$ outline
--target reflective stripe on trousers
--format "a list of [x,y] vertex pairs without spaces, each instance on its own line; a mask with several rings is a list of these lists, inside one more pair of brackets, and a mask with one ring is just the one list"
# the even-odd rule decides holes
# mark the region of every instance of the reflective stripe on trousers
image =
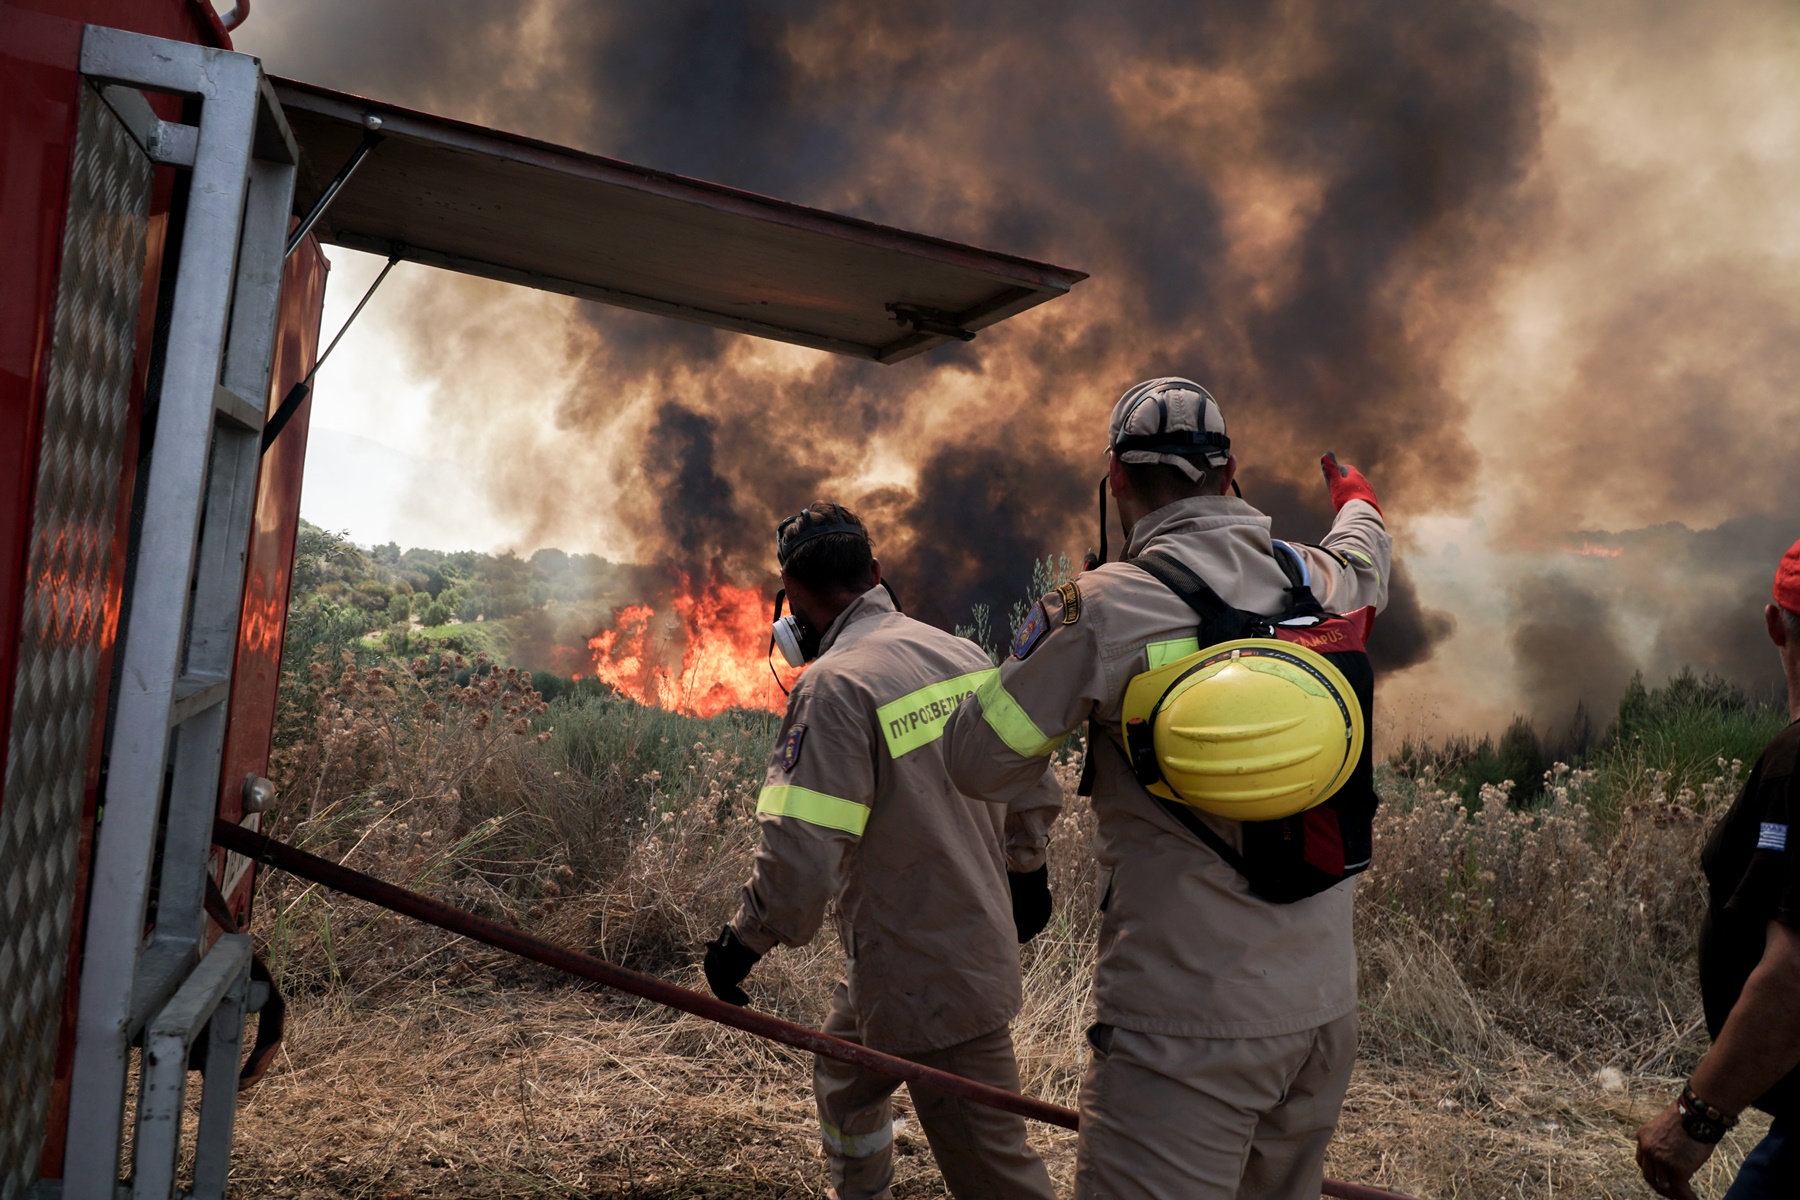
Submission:
[[891,1120],[879,1129],[860,1135],[847,1134],[826,1122],[820,1121],[820,1133],[825,1146],[830,1153],[846,1158],[866,1158],[889,1147],[894,1140],[894,1125]]

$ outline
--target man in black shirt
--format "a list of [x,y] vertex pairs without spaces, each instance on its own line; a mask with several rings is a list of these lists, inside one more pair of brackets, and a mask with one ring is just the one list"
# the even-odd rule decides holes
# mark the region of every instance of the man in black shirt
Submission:
[[1637,1160],[1647,1182],[1661,1195],[1682,1200],[1695,1200],[1689,1180],[1744,1108],[1754,1105],[1775,1117],[1768,1136],[1751,1151],[1724,1200],[1793,1200],[1800,1195],[1800,828],[1790,828],[1800,817],[1800,548],[1797,541],[1777,568],[1773,602],[1764,609],[1769,636],[1781,652],[1791,723],[1765,749],[1738,799],[1709,838],[1701,857],[1711,899],[1700,937],[1700,973],[1706,1021],[1714,1041],[1675,1102],[1637,1132]]

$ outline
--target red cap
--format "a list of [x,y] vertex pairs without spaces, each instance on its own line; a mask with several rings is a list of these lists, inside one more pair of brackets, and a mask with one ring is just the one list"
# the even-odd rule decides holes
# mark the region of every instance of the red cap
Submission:
[[1773,597],[1776,604],[1789,611],[1800,613],[1800,541],[1797,541],[1784,555],[1777,569],[1773,587]]

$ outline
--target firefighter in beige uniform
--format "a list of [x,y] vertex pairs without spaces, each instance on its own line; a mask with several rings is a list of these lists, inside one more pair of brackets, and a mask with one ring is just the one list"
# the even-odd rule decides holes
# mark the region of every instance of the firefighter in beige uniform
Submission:
[[[1136,567],[1111,563],[1046,597],[1014,643],[1014,656],[957,711],[944,737],[953,780],[961,792],[1001,802],[1034,788],[1044,758],[1065,735],[1094,719],[1092,803],[1097,816],[1104,913],[1095,984],[1097,1022],[1088,1033],[1093,1052],[1081,1095],[1077,1196],[1089,1198],[1314,1200],[1320,1193],[1325,1147],[1333,1131],[1354,1058],[1356,969],[1351,936],[1352,880],[1288,905],[1258,899],[1236,871],[1161,808],[1135,777],[1121,749],[1121,700],[1131,677],[1194,650],[1196,615],[1171,589]],[[1276,546],[1267,516],[1226,492],[1236,470],[1217,403],[1197,383],[1170,377],[1139,384],[1113,410],[1109,485],[1128,533],[1127,558],[1158,549],[1192,569],[1233,607],[1269,615],[1284,612],[1288,577],[1274,555],[1296,555],[1324,608],[1339,612],[1385,603],[1391,544],[1372,490],[1358,472],[1326,462],[1337,517],[1321,547]],[[1231,844],[1241,842],[1232,821],[1206,819]]]
[[[1021,1007],[1018,944],[1050,915],[1043,853],[1062,793],[1042,761],[1010,805],[976,803],[954,791],[944,766],[940,733],[958,702],[994,671],[991,661],[974,644],[900,614],[883,586],[861,521],[836,505],[813,505],[777,533],[784,588],[795,612],[786,632],[798,636],[811,663],[794,688],[758,805],[762,840],[738,912],[706,954],[707,979],[720,998],[744,1003],[738,983],[771,946],[808,944],[835,899],[837,928],[847,959],[847,980],[836,987],[825,1032],[1008,1090],[1020,1088],[1008,1024]],[[920,1089],[912,1099],[949,1191],[957,1197],[1052,1197],[1045,1167],[1026,1141],[1023,1118]],[[814,1075],[823,1144],[839,1200],[886,1197],[893,1175],[890,1097],[899,1081],[820,1056]]]

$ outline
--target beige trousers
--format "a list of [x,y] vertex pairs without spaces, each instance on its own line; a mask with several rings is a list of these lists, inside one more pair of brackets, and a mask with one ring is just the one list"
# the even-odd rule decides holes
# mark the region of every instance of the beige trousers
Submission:
[[1093,1053],[1081,1093],[1076,1200],[1319,1200],[1324,1154],[1333,1133],[1355,1057],[1356,1019],[1353,1013],[1318,1028],[1295,1034],[1246,1039],[1207,1039],[1151,1035],[1099,1024],[1088,1032]]
[[[909,1089],[915,1109],[949,1193],[960,1200],[1055,1200],[1043,1162],[1026,1142],[1024,1118],[924,1089]],[[901,1085],[899,1080],[832,1059],[815,1057],[814,1083],[823,1143],[837,1200],[888,1200],[893,1179],[891,1094]],[[948,1048],[903,1056],[912,1061],[1015,1092],[1020,1086],[1009,1028],[1005,1027]],[[838,984],[823,1031],[830,1035],[861,1044],[857,1018],[845,983]]]

